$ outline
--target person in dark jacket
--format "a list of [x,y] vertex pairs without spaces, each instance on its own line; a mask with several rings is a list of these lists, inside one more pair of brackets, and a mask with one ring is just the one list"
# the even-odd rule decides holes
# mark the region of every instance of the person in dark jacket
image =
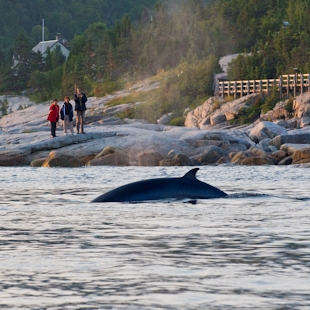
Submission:
[[70,102],[70,98],[69,96],[65,96],[64,99],[64,103],[62,108],[60,112],[61,116],[61,118],[63,121],[63,128],[65,136],[67,134],[67,130],[70,129],[71,134],[75,135],[73,128],[73,107],[71,103]]
[[79,133],[81,128],[81,133],[85,134],[84,133],[85,115],[87,109],[86,106],[87,97],[86,97],[85,93],[82,93],[81,88],[80,89],[78,86],[77,91],[74,97],[75,105],[75,109],[77,112],[76,119],[77,133]]
[[56,136],[56,127],[57,123],[59,120],[59,111],[58,100],[56,99],[54,99],[50,106],[49,111],[49,113],[47,117],[47,120],[51,122],[51,135],[54,139]]

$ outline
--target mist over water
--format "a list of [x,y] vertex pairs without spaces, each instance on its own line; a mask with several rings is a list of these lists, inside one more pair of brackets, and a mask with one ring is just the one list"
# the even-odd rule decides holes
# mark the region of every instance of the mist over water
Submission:
[[191,167],[86,167],[77,169],[11,168],[0,168],[0,309],[244,309],[305,309],[310,307],[310,230],[309,207],[310,198],[308,169],[289,167],[244,167],[221,166],[217,167],[201,167],[196,177],[230,194],[226,198],[205,200],[199,200],[194,204],[181,201],[142,203],[89,203],[97,196],[120,185],[139,180],[157,177],[182,177]]

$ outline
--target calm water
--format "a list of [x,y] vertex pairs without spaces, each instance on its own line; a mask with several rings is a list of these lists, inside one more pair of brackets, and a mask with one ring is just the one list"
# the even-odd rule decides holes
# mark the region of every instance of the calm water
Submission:
[[168,203],[161,202],[132,204],[120,203],[95,204],[89,202],[106,191],[129,182],[156,177],[180,177],[188,171],[189,167],[127,167],[123,168],[101,167],[88,167],[75,169],[19,168],[0,168],[0,309],[250,309],[310,309],[310,303],[310,182],[309,169],[286,167],[221,167],[202,167],[197,174],[198,179],[216,186],[230,194],[228,198],[198,201],[194,204],[175,201]]

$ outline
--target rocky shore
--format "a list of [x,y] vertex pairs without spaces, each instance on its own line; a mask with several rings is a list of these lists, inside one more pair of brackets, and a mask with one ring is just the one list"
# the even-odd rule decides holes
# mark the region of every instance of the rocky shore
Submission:
[[240,109],[250,103],[257,95],[251,95],[218,105],[219,98],[210,98],[203,105],[188,113],[184,127],[175,127],[163,124],[147,124],[142,120],[121,120],[116,117],[114,112],[126,107],[115,107],[108,109],[104,104],[111,99],[111,95],[101,98],[89,98],[88,103],[86,134],[72,135],[64,135],[61,126],[56,129],[57,138],[50,138],[50,124],[46,119],[50,102],[35,104],[24,97],[14,97],[14,105],[10,105],[10,114],[0,117],[0,166],[69,167],[108,165],[125,166],[129,165],[148,166],[212,165],[218,164],[259,165],[310,165],[310,92],[296,97],[293,104],[294,114],[289,117],[283,107],[286,102],[280,102],[273,111],[270,111],[253,124],[237,127],[228,122],[235,117]]

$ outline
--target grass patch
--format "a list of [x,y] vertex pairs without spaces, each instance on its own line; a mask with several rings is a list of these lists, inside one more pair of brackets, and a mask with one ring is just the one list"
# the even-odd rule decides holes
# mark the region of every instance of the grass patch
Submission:
[[215,100],[213,104],[212,111],[212,113],[221,107],[221,105],[225,103],[226,102],[218,101],[220,100]]
[[149,99],[150,99],[152,90],[147,92],[135,92],[131,93],[128,95],[114,98],[110,101],[106,103],[106,106],[110,107],[125,104],[139,102],[148,100]]
[[21,132],[23,133],[30,133],[35,132],[30,129],[26,129]]

